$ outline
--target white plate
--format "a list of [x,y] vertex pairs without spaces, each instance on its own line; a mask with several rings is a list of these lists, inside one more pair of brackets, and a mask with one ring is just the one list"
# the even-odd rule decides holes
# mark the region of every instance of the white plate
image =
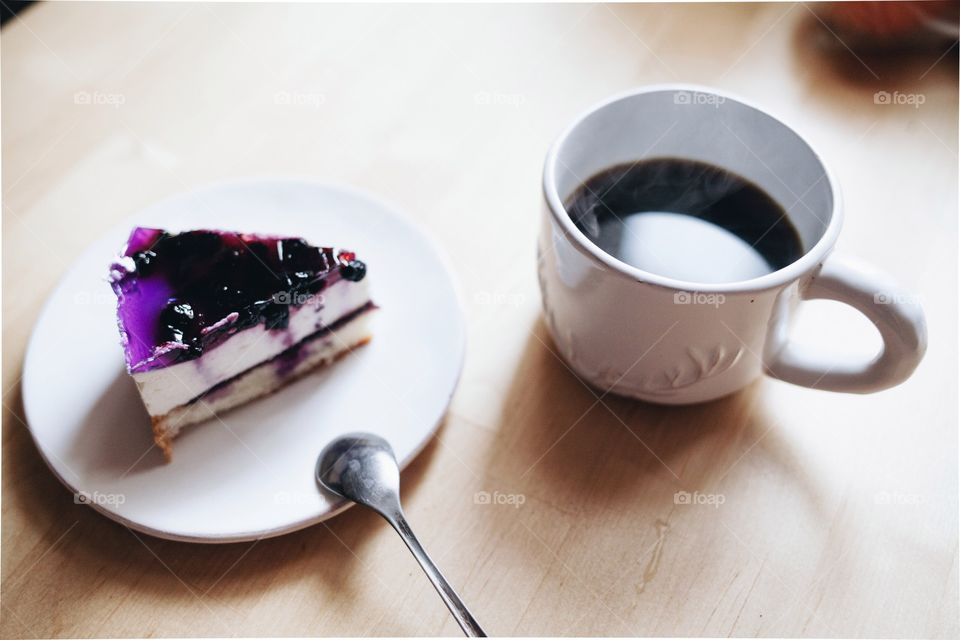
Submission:
[[[312,525],[345,509],[343,502],[316,489],[313,473],[317,454],[338,434],[367,430],[388,439],[403,466],[423,448],[441,421],[461,371],[466,341],[460,302],[445,263],[431,241],[411,223],[384,204],[353,190],[293,180],[265,180],[214,186],[167,200],[145,209],[101,239],[80,257],[48,300],[32,335],[24,365],[23,397],[30,430],[47,464],[70,490],[83,493],[96,510],[135,529],[163,538],[202,542],[232,542],[276,535]],[[115,317],[115,298],[105,278],[109,264],[135,224],[178,230],[210,228],[302,236],[314,244],[349,248],[368,264],[373,299],[381,308],[372,316],[373,341],[348,356],[266,398],[222,414],[222,423],[215,420],[187,428],[174,442],[174,460],[166,465],[152,441],[150,423],[133,382],[125,372]]]

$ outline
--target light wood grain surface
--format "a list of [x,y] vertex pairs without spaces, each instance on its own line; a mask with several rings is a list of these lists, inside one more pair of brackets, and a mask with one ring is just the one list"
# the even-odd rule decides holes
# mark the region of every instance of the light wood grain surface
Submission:
[[[116,221],[159,198],[219,179],[260,175],[304,176],[366,188],[405,209],[446,246],[468,303],[469,343],[465,372],[441,433],[403,475],[408,515],[445,572],[492,634],[958,637],[957,346],[957,49],[883,61],[857,55],[833,41],[804,5],[325,6],[57,3],[36,5],[2,31],[3,304],[2,637],[189,635],[456,635],[458,630],[396,535],[373,514],[355,509],[325,525],[257,543],[197,547],[134,534],[74,501],[43,464],[23,423],[19,381],[26,342],[43,301],[76,256]],[[868,396],[834,394],[763,380],[735,396],[699,406],[669,409],[607,396],[600,401],[559,362],[541,321],[534,265],[542,156],[553,137],[579,112],[613,92],[664,80],[717,85],[765,105],[804,132],[838,173],[848,214],[839,249],[874,263],[916,292],[928,315],[930,349],[914,377],[898,388]],[[797,326],[800,337],[838,351],[863,351],[878,345],[865,319],[829,303],[810,303]],[[877,90],[924,95],[922,106],[874,104]],[[678,490],[720,496],[719,506],[675,504]],[[522,497],[522,506],[476,504],[482,491]]]

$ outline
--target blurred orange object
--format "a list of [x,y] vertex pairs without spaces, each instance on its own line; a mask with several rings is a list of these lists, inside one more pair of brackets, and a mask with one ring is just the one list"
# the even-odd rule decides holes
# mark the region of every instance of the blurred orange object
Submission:
[[809,5],[824,22],[842,37],[847,36],[878,46],[928,42],[941,42],[945,38],[957,38],[959,29],[957,18],[960,2],[953,0],[934,0],[925,2],[887,2],[879,1],[857,2],[836,2],[819,5]]

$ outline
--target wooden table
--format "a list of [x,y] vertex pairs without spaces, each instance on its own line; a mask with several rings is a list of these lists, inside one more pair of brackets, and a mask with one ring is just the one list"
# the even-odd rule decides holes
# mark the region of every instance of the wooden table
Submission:
[[[469,346],[465,371],[442,432],[404,474],[406,506],[425,543],[491,634],[954,637],[958,636],[957,347],[957,49],[883,63],[839,47],[804,5],[324,6],[89,4],[36,5],[3,31],[3,418],[2,637],[189,635],[457,635],[456,627],[396,535],[373,514],[356,509],[322,526],[255,543],[202,547],[139,536],[77,504],[44,466],[23,423],[19,382],[24,348],[42,303],[75,256],[124,215],[170,194],[231,176],[294,175],[356,185],[396,202],[445,244],[468,302]],[[534,251],[540,204],[539,177],[546,147],[567,121],[603,97],[643,83],[687,80],[720,86],[762,103],[805,132],[836,171],[845,191],[847,219],[839,249],[880,265],[920,296],[929,322],[930,351],[912,379],[896,389],[868,396],[833,394],[764,380],[731,397],[700,406],[664,408],[607,396],[600,401],[557,360],[540,317]],[[856,313],[825,303],[809,303],[797,332],[836,351],[872,350],[879,342]],[[877,90],[925,96],[921,106],[875,104]],[[676,504],[679,490],[715,496],[712,505]],[[478,504],[479,491],[506,497],[514,504]]]

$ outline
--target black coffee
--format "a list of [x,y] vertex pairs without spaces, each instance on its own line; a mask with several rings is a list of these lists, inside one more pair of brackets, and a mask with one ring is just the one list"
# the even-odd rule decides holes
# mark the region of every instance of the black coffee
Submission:
[[713,283],[740,281],[765,275],[788,265],[801,257],[803,250],[799,235],[780,205],[758,186],[746,179],[719,167],[702,162],[672,158],[655,158],[634,163],[618,165],[596,174],[579,187],[566,202],[566,210],[579,229],[601,249],[620,260],[643,270],[682,280]]

